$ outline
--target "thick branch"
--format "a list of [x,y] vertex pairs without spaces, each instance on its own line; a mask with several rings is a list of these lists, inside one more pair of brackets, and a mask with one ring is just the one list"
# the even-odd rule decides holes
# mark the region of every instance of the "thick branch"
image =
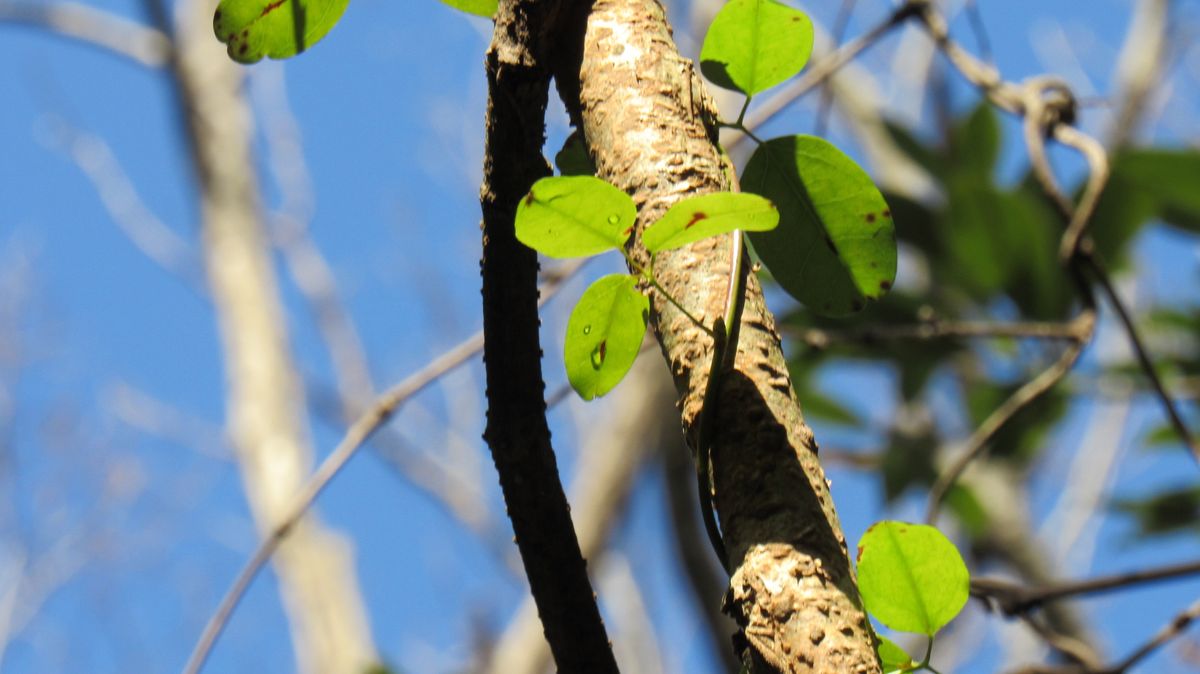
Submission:
[[[878,672],[872,637],[856,591],[844,541],[810,431],[804,423],[790,383],[772,316],[766,309],[758,282],[750,279],[734,370],[724,376],[718,403],[713,453],[717,509],[723,524],[729,557],[735,568],[728,609],[742,627],[757,664],[785,672]],[[599,175],[632,195],[640,208],[640,226],[655,221],[673,202],[685,196],[725,189],[711,103],[691,64],[677,53],[660,4],[653,0],[597,0],[587,26],[579,102],[585,134]],[[657,256],[654,270],[660,283],[708,326],[723,314],[729,269],[729,240],[721,237]],[[694,442],[714,345],[706,332],[655,293],[652,320],[676,382],[685,430]]]
[[516,207],[534,181],[550,172],[541,153],[544,140],[544,115],[550,76],[545,59],[560,3],[553,0],[510,0],[500,3],[493,40],[486,59],[489,89],[487,141],[481,198],[483,213],[483,299],[488,415],[485,437],[491,450],[519,550],[549,645],[560,672],[616,672],[616,663],[601,620],[559,477],[546,420],[537,315],[537,260],[534,252],[516,241],[513,224]]

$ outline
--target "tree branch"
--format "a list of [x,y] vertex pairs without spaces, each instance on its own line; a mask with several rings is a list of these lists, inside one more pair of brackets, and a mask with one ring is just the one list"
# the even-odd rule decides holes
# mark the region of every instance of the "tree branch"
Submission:
[[551,41],[561,31],[558,14],[570,4],[554,0],[506,0],[500,3],[486,65],[489,91],[484,176],[481,197],[483,216],[483,304],[488,411],[485,438],[490,448],[520,553],[547,639],[560,672],[617,672],[616,663],[601,619],[559,477],[546,419],[537,316],[537,254],[516,240],[513,223],[517,205],[537,179],[550,173],[542,154],[545,108],[549,89]]
[[402,381],[380,396],[350,427],[343,438],[292,499],[292,503],[243,568],[206,626],[183,671],[187,674],[199,672],[237,605],[252,581],[327,485],[353,456],[356,451],[376,430],[390,419],[404,402],[421,391],[449,371],[457,367],[479,352],[483,345],[482,334],[476,334],[444,353],[421,370]]
[[971,581],[971,592],[973,596],[994,601],[999,609],[1007,615],[1014,615],[1032,610],[1047,602],[1073,596],[1095,594],[1147,583],[1184,577],[1200,573],[1200,560],[1155,568],[1099,577],[1085,580],[1063,582],[1054,584],[1030,587],[995,578],[976,578]]
[[[715,481],[715,500],[734,572],[727,608],[742,628],[746,658],[781,671],[874,672],[879,668],[873,640],[855,588],[843,536],[808,427],[804,423],[790,383],[779,340],[756,279],[749,279],[735,368],[725,373],[718,398],[712,458]],[[686,196],[726,189],[715,140],[717,125],[711,101],[692,64],[677,53],[660,4],[653,0],[596,0],[589,15],[578,101],[564,95],[568,109],[576,111],[599,175],[633,196],[640,209],[639,226],[656,221],[672,203]],[[714,345],[706,330],[655,292],[651,320],[673,374],[686,434],[695,443]],[[730,266],[730,238],[719,237],[655,256],[655,276],[668,292],[708,324],[724,314]],[[631,252],[645,264],[644,249]]]
[[32,2],[11,2],[0,0],[0,21],[39,27],[65,38],[74,40],[148,67],[162,67],[168,62],[170,49],[169,39],[163,32],[83,4],[72,2],[61,2],[49,4],[36,4]]

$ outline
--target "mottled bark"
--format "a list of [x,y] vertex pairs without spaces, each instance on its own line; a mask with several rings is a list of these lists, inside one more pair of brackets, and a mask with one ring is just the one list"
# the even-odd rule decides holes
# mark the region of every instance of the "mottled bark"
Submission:
[[537,255],[515,239],[514,220],[517,204],[536,180],[550,173],[542,154],[545,109],[550,79],[547,58],[560,4],[557,0],[502,0],[486,62],[489,91],[484,181],[480,192],[483,214],[483,303],[488,410],[485,437],[492,453],[517,544],[546,637],[560,672],[617,672],[616,663],[599,614],[559,476],[546,419],[538,328]]
[[[735,368],[724,377],[719,398],[713,456],[716,504],[734,571],[726,607],[742,627],[757,663],[785,672],[879,672],[871,633],[856,590],[845,544],[812,437],[793,392],[777,333],[756,279],[749,283]],[[716,128],[712,104],[690,61],[678,55],[661,5],[655,0],[596,0],[588,20],[581,74],[579,115],[599,175],[632,195],[640,208],[639,228],[658,219],[672,203],[687,196],[726,189],[715,140]],[[709,327],[723,313],[729,270],[730,237],[719,237],[658,256],[654,272],[663,286]],[[684,430],[694,443],[708,375],[713,342],[704,331],[655,293],[652,322],[676,383]]]
[[[292,509],[297,495],[312,469],[312,449],[307,433],[303,396],[288,347],[283,310],[262,218],[252,152],[252,117],[242,93],[242,68],[229,60],[210,32],[214,0],[190,0],[181,6],[172,63],[199,182],[205,263],[220,332],[228,390],[227,416],[246,493],[258,530],[267,536]],[[274,558],[300,672],[361,672],[377,661],[348,543],[309,514],[294,527]]]

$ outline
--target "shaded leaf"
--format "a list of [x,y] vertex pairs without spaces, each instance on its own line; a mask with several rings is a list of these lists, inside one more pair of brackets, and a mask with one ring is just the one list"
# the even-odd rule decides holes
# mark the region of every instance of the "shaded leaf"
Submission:
[[742,182],[743,189],[768,197],[780,209],[780,225],[771,231],[749,234],[756,252],[783,289],[817,313],[841,316],[863,309],[867,299],[879,299],[894,283],[897,253],[891,211],[867,174],[854,162],[825,140],[809,136],[790,136],[771,140],[759,146],[746,165]]
[[753,95],[785,81],[800,71],[811,56],[814,36],[812,23],[804,13],[771,0],[730,0],[716,15],[705,36],[700,56],[702,74],[718,86]]
[[350,0],[222,0],[214,13],[214,31],[218,39],[227,45],[227,53],[233,60],[247,64],[256,62],[265,57],[276,59],[288,58],[304,51],[323,38],[340,19]]
[[983,98],[969,114],[960,119],[951,133],[951,149],[952,163],[957,169],[964,170],[986,177],[990,175],[999,158],[1001,143],[1001,134],[998,120],[992,104]]
[[971,489],[961,484],[956,484],[946,495],[945,502],[958,521],[965,529],[971,539],[977,539],[989,532],[990,519],[987,511]]
[[564,347],[564,361],[569,381],[577,393],[586,401],[608,393],[625,376],[637,357],[645,333],[649,307],[649,299],[637,290],[635,277],[622,274],[613,274],[598,279],[585,291],[569,317]]
[[779,223],[779,212],[769,200],[754,194],[744,193],[718,192],[695,196],[676,202],[659,220],[645,230],[642,236],[643,245],[651,253],[677,248],[714,236],[740,229],[746,231],[766,231],[772,229]]
[[636,218],[636,208],[627,194],[601,179],[588,176],[561,176],[539,179],[518,206],[515,223],[517,240],[547,256],[558,258],[583,257],[618,248],[629,238]]
[[1118,499],[1112,504],[1115,509],[1132,516],[1136,520],[1140,536],[1162,535],[1184,531],[1200,532],[1200,488],[1189,486],[1165,490],[1147,497],[1131,499]]
[[865,534],[858,547],[858,573],[859,589],[867,611],[882,623],[893,629],[932,636],[960,612],[968,599],[969,573],[957,549],[941,532],[931,526],[892,521],[875,523]]
[[930,426],[921,426],[919,430],[904,432],[894,430],[889,434],[888,443],[883,454],[881,466],[885,499],[889,504],[901,496],[909,487],[931,485],[936,478],[937,472],[933,462],[933,453],[939,443]]
[[596,169],[588,153],[586,145],[580,132],[576,130],[569,135],[560,151],[555,156],[555,164],[562,176],[594,176]]
[[1155,199],[1120,170],[1114,170],[1100,197],[1093,215],[1088,224],[1088,232],[1094,241],[1098,252],[1102,257],[1118,265],[1126,259],[1127,247],[1141,227],[1155,216],[1156,208]]
[[490,18],[494,16],[498,7],[498,0],[442,0],[443,3],[467,13]]
[[904,127],[893,121],[885,120],[884,125],[886,131],[898,148],[918,165],[936,178],[943,178],[950,172],[947,160],[942,156],[937,148],[929,147]]
[[[1026,406],[1014,415],[994,436],[990,443],[989,456],[1006,459],[1022,464],[1036,457],[1043,448],[1050,433],[1067,412],[1069,395],[1060,388],[1054,388],[1042,395],[1036,404]],[[976,425],[980,423],[1015,392],[1023,383],[998,384],[991,381],[968,381],[963,384],[967,389],[966,399],[971,418]]]
[[931,257],[942,255],[942,241],[939,226],[940,215],[925,205],[902,195],[888,192],[882,195],[891,209],[896,226],[895,231],[898,239],[912,244]]
[[1191,150],[1149,149],[1123,151],[1113,162],[1113,174],[1122,177],[1151,197],[1155,201],[1157,215],[1169,223],[1194,232],[1200,232],[1200,180],[1200,152]]

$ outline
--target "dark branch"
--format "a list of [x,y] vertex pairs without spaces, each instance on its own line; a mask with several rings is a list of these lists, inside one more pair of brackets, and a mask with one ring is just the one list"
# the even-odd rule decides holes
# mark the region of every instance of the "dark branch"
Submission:
[[595,600],[559,476],[546,419],[538,328],[536,254],[515,239],[514,220],[517,205],[536,180],[550,173],[542,155],[545,110],[550,79],[550,36],[558,33],[556,23],[562,3],[556,0],[510,0],[500,3],[493,40],[486,59],[489,92],[484,180],[480,198],[483,212],[483,305],[488,412],[485,439],[489,445],[532,593],[557,667],[562,672],[617,672],[617,667]]

